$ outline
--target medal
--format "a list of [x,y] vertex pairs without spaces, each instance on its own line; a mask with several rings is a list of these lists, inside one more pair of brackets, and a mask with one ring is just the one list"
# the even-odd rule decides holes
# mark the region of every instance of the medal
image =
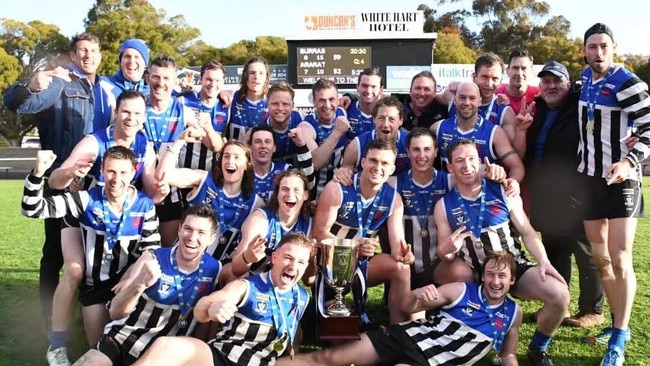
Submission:
[[496,366],[502,365],[501,364],[501,360],[499,356],[497,355],[495,355],[491,360],[492,364]]
[[483,248],[483,244],[481,240],[480,239],[479,237],[478,239],[474,240],[474,245],[477,250],[479,250]]
[[595,128],[595,124],[593,120],[589,120],[587,123],[586,128],[587,133],[591,135],[593,135],[594,130]]
[[227,240],[225,236],[223,235],[222,235],[219,240],[220,244],[225,245]]
[[279,341],[275,343],[273,347],[276,352],[280,353],[283,349],[284,347],[282,341]]
[[606,84],[608,78],[612,75],[615,70],[615,66],[611,65],[604,77],[594,86],[593,74],[589,75],[588,80],[584,83],[583,88],[586,103],[587,117],[586,132],[591,135],[593,135],[595,128],[595,114],[596,106],[598,103],[598,99],[601,94],[603,86]]
[[427,229],[422,229],[420,232],[420,234],[422,238],[426,238],[429,234]]
[[113,259],[113,255],[111,253],[107,253],[106,255],[105,253],[104,260],[107,262],[111,262]]
[[185,328],[189,325],[188,324],[187,320],[184,319],[179,322],[179,327],[181,328]]

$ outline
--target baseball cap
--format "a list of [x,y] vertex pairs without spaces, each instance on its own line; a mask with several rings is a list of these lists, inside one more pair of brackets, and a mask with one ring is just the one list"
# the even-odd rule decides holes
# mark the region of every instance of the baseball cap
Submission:
[[546,73],[550,73],[558,77],[562,78],[569,79],[569,74],[567,68],[562,64],[556,61],[552,61],[548,62],[536,76],[541,77]]
[[145,42],[141,39],[133,38],[134,39],[129,39],[123,42],[120,47],[119,52],[118,61],[122,61],[121,60],[122,55],[126,49],[130,48],[134,49],[140,53],[146,65],[150,64],[149,63],[149,50]]
[[584,39],[584,44],[586,45],[587,40],[591,35],[598,34],[607,34],[612,40],[613,41],[614,39],[612,30],[606,25],[602,23],[597,23],[592,26],[585,32]]

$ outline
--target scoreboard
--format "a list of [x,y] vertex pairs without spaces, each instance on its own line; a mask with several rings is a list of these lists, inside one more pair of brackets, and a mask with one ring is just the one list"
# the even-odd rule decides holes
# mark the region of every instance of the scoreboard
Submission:
[[430,69],[433,59],[433,52],[435,37],[423,37],[403,39],[398,38],[376,39],[325,39],[287,38],[288,54],[287,80],[295,88],[302,88],[309,89],[320,78],[324,78],[334,81],[340,89],[353,89],[357,86],[358,75],[366,68],[378,67],[384,76],[383,86],[390,86],[391,77],[398,74],[400,70],[426,66]]
[[337,47],[296,47],[296,85],[312,85],[320,78],[326,78],[331,80],[338,84],[356,84],[358,76],[364,69],[372,66],[371,51],[371,47],[367,45],[357,45],[359,46]]

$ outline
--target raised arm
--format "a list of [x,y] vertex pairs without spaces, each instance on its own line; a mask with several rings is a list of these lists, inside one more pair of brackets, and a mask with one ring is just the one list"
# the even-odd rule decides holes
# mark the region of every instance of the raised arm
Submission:
[[443,285],[437,288],[433,285],[429,285],[419,288],[413,290],[408,293],[403,300],[402,304],[403,312],[410,314],[426,310],[431,310],[450,304],[460,296],[465,287],[464,283],[456,282]]
[[497,126],[494,132],[493,145],[496,155],[503,166],[507,169],[509,178],[513,178],[519,182],[523,180],[525,173],[523,162],[513,148],[504,130],[499,126]]
[[203,133],[199,130],[190,126],[176,139],[172,145],[168,145],[167,149],[163,152],[155,172],[155,179],[159,182],[165,182],[172,186],[183,188],[197,188],[208,172],[200,170],[195,170],[184,168],[178,168],[178,156],[182,147],[190,140],[197,143],[203,137]]
[[[76,145],[68,158],[62,163],[60,167],[51,172],[48,184],[51,188],[58,190],[64,189],[71,185],[76,179],[83,179],[92,167],[98,157],[99,148],[99,144],[96,138],[90,135],[82,138]],[[83,187],[77,187],[77,191]]]
[[111,301],[109,311],[110,317],[114,320],[121,319],[127,316],[134,310],[138,300],[145,290],[155,284],[162,274],[160,266],[157,260],[153,254],[145,251],[131,267],[135,270],[129,272],[128,275],[123,278],[118,285],[120,289]]
[[247,273],[251,265],[261,260],[266,256],[265,249],[266,238],[268,233],[268,220],[265,213],[261,210],[255,210],[243,222],[241,231],[242,235],[240,242],[235,251],[231,264],[231,269],[233,277],[241,277]]
[[212,293],[199,299],[194,309],[194,316],[197,321],[203,323],[207,322],[211,320],[222,324],[232,318],[237,311],[241,303],[244,296],[248,290],[248,282],[244,280],[239,279],[229,283],[221,290]]
[[318,240],[335,237],[330,231],[331,228],[336,221],[338,210],[342,202],[342,197],[340,188],[336,182],[330,181],[324,188],[319,198],[313,223],[313,231],[312,236]]

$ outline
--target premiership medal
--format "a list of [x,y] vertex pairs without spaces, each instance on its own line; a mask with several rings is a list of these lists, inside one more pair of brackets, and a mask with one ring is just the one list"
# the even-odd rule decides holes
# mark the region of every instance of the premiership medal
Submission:
[[420,232],[420,234],[422,238],[426,238],[429,234],[427,229],[422,229]]
[[107,262],[111,262],[113,259],[113,255],[110,253],[108,253],[104,255],[104,260]]
[[283,341],[279,341],[275,343],[273,347],[276,352],[280,353],[283,349],[284,348],[282,342]]
[[181,328],[186,328],[188,325],[188,323],[186,319],[184,319],[179,322],[180,329]]
[[479,237],[478,239],[474,240],[474,247],[478,250],[479,250],[483,249],[483,245],[484,246]]
[[594,121],[590,119],[587,123],[586,128],[587,133],[591,135],[593,135],[594,129],[595,129],[595,125]]
[[496,366],[502,365],[501,364],[501,360],[499,356],[497,355],[495,355],[491,360],[492,364]]

